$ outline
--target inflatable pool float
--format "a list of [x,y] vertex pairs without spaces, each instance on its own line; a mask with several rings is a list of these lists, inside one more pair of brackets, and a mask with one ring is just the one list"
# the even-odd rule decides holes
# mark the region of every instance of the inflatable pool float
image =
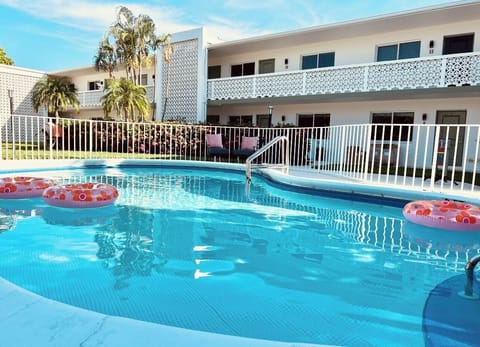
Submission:
[[57,183],[51,179],[47,179],[35,177],[2,177],[0,180],[0,199],[21,199],[41,196],[45,189],[55,185]]
[[55,186],[50,187],[44,190],[42,197],[46,203],[53,206],[71,208],[88,208],[101,207],[113,204],[118,197],[118,192],[116,188],[108,184],[98,183],[81,183],[79,184],[71,184]]
[[474,205],[462,202],[446,200],[421,200],[411,202],[405,205],[403,209],[403,215],[408,221],[425,226],[449,230],[466,231],[480,231],[480,208]]

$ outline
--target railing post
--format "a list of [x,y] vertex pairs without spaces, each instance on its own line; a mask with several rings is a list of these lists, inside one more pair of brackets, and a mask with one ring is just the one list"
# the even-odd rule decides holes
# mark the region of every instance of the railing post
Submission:
[[442,57],[441,71],[440,82],[440,86],[438,87],[444,87],[448,86],[446,84],[447,81],[446,76],[447,64],[447,60],[448,58],[444,56],[445,57]]
[[369,66],[365,66],[364,69],[364,77],[363,90],[364,92],[368,91],[368,86],[369,70]]
[[307,71],[303,71],[302,76],[302,94],[305,95],[306,93],[306,77]]
[[89,158],[92,159],[92,155],[93,141],[93,120],[90,120],[89,125]]

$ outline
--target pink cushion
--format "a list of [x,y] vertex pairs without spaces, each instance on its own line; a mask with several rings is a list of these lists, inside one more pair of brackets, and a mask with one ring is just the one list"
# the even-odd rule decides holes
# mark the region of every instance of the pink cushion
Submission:
[[256,150],[258,143],[258,137],[242,137],[241,145],[241,149]]
[[220,134],[206,134],[206,138],[207,146],[210,147],[223,147],[222,140],[222,135]]

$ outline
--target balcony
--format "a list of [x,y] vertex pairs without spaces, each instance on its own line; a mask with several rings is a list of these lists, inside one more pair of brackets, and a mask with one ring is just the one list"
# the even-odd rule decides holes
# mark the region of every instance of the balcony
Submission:
[[[80,108],[100,108],[101,104],[100,99],[104,94],[104,90],[95,90],[91,91],[85,91],[77,92],[78,97],[80,102]],[[147,93],[148,100],[152,103],[154,102],[154,85],[150,86],[145,86]]]
[[284,97],[375,92],[385,91],[425,89],[467,85],[474,86],[480,85],[480,52],[403,60],[326,68],[294,71],[229,78],[214,79],[208,80],[208,92],[207,97],[209,101],[227,100],[254,99],[264,97]]

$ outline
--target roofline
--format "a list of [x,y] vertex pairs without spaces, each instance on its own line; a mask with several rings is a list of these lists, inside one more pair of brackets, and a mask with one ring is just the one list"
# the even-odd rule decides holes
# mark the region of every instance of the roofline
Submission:
[[401,11],[385,14],[343,21],[298,29],[270,34],[255,36],[247,38],[223,42],[209,44],[208,49],[222,48],[232,46],[255,42],[281,38],[293,35],[302,34],[311,32],[335,29],[345,27],[352,25],[360,24],[411,15],[419,15],[423,13],[440,10],[446,10],[454,8],[468,6],[474,4],[480,4],[480,0],[461,0],[459,1],[437,5],[423,7],[415,9]]
[[75,67],[70,69],[65,69],[53,71],[49,71],[48,74],[51,75],[60,75],[64,74],[68,72],[72,72],[77,71],[89,69],[95,69],[95,65],[93,63],[92,65],[88,65],[79,67]]

